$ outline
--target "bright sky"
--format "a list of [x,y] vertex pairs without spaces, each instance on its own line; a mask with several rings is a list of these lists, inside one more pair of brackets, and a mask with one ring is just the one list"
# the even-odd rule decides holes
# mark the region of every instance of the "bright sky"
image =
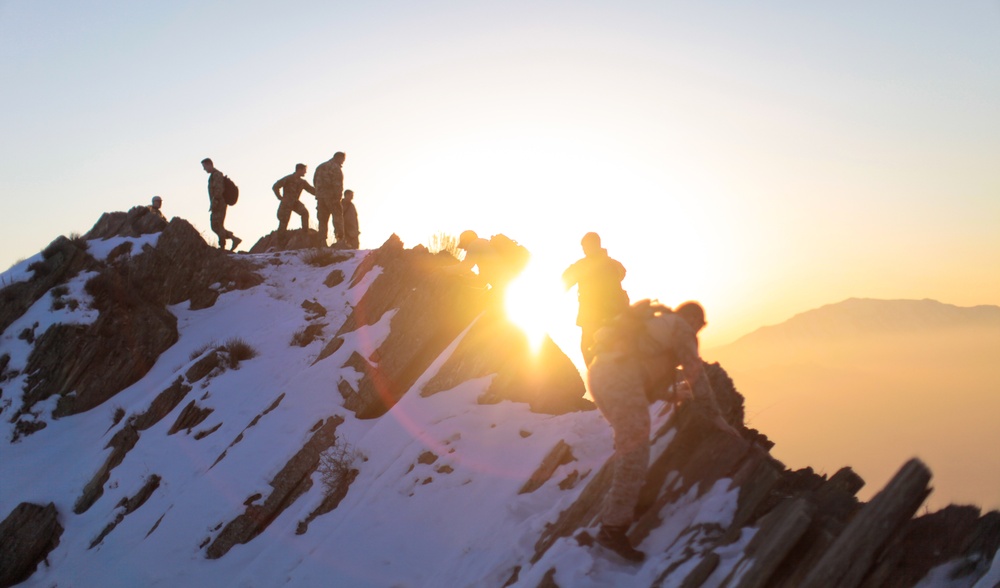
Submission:
[[271,184],[303,161],[310,170],[339,150],[347,152],[346,187],[355,189],[364,249],[377,247],[395,232],[411,247],[439,232],[505,233],[528,246],[552,276],[580,256],[579,239],[586,231],[598,230],[611,254],[629,268],[626,286],[633,298],[656,297],[669,304],[698,298],[710,315],[702,344],[720,344],[803,311],[850,297],[931,298],[958,305],[1000,304],[1000,3],[982,0],[957,3],[911,1],[814,3],[758,2],[745,6],[667,1],[368,2],[355,4],[299,0],[276,3],[173,0],[165,3],[0,0],[0,267],[31,256],[60,234],[84,233],[104,211],[125,210],[160,194],[167,215],[188,218],[210,239],[203,158],[208,156],[241,186],[241,200],[226,220],[247,247],[277,226]]

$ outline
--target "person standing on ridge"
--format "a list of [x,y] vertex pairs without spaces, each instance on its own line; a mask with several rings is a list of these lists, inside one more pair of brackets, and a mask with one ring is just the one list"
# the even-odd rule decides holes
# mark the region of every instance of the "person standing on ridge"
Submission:
[[151,204],[147,207],[149,210],[151,212],[163,219],[166,220],[164,215],[161,209],[162,205],[162,199],[159,195],[155,195],[152,199]]
[[632,546],[626,534],[632,523],[641,488],[645,485],[650,453],[650,420],[648,394],[650,390],[674,383],[678,363],[693,395],[694,405],[704,411],[720,429],[739,435],[723,418],[699,355],[697,333],[706,325],[703,307],[696,302],[686,302],[674,310],[643,300],[631,306],[630,311],[597,332],[594,347],[595,356],[587,371],[589,389],[597,406],[612,428],[614,437],[613,478],[599,516],[601,527],[596,539],[599,544],[632,561],[642,561],[646,555]]
[[337,151],[331,159],[322,163],[315,168],[313,184],[316,190],[317,206],[318,232],[325,245],[328,233],[328,226],[331,216],[334,229],[334,237],[338,243],[344,238],[342,199],[344,180],[342,167],[347,154]]
[[624,266],[618,261],[609,257],[606,249],[601,247],[601,238],[596,232],[588,232],[580,241],[585,256],[568,267],[562,274],[563,283],[567,290],[573,286],[577,286],[579,308],[576,323],[581,329],[581,351],[586,365],[590,365],[594,355],[591,348],[597,331],[609,321],[629,307],[629,297],[620,285],[626,274]]
[[205,171],[209,174],[208,189],[210,200],[210,222],[212,231],[218,236],[220,248],[225,249],[226,240],[232,240],[231,252],[243,241],[224,227],[224,223],[228,206],[225,199],[225,181],[224,174],[215,168],[211,158],[205,158],[201,162]]
[[316,190],[304,179],[307,169],[306,164],[298,163],[295,167],[295,172],[281,178],[272,186],[272,190],[280,202],[277,213],[279,223],[278,232],[286,232],[291,213],[294,212],[300,216],[303,231],[308,230],[309,226],[309,214],[304,204],[300,203],[300,197],[303,190],[316,196]]
[[343,200],[342,204],[343,212],[345,241],[347,249],[359,250],[359,226],[357,210],[353,202],[354,194],[352,190],[345,190],[343,194]]

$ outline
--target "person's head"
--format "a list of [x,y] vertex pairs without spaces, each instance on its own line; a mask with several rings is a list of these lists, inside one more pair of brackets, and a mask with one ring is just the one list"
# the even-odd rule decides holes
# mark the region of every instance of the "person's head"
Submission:
[[585,255],[590,255],[601,250],[601,237],[595,232],[587,232],[581,240],[581,246]]
[[306,173],[307,169],[306,165],[302,163],[297,163],[295,167],[295,174],[300,177],[304,177]]
[[210,158],[204,158],[201,162],[205,171],[209,173],[214,170],[214,164]]
[[354,194],[352,190],[345,190],[343,193],[343,199],[349,202],[353,200],[353,198]]
[[346,154],[343,152],[339,152],[339,151],[335,153],[333,157],[333,161],[339,164],[343,164],[346,159]]
[[696,332],[700,331],[707,323],[705,320],[705,313],[703,308],[698,302],[690,301],[682,304],[676,308],[674,312],[686,321],[692,328]]
[[478,239],[478,236],[476,232],[472,230],[464,230],[460,235],[458,245],[459,249],[468,249],[468,246],[474,241]]
[[157,195],[152,198],[152,200],[151,204],[153,208],[160,209],[162,205],[162,198]]

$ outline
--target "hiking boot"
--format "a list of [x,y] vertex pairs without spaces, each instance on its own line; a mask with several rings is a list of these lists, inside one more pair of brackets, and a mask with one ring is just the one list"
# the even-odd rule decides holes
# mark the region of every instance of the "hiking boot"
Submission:
[[631,545],[626,533],[627,527],[623,526],[614,526],[602,525],[600,530],[596,538],[597,543],[609,550],[613,551],[625,559],[634,562],[642,562],[645,558],[645,554],[641,551],[634,549]]
[[235,236],[234,236],[230,239],[232,239],[232,244],[230,250],[231,251],[235,251],[236,247],[243,241],[241,239]]

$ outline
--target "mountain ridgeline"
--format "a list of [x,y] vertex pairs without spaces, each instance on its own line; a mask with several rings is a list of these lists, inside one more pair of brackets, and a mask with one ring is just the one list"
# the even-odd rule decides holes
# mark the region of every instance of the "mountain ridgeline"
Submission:
[[[848,466],[827,476],[807,467],[791,469],[774,457],[767,433],[746,427],[744,401],[724,363],[705,364],[727,421],[741,433],[730,436],[693,406],[652,403],[651,464],[629,536],[649,557],[641,564],[628,563],[593,543],[598,511],[611,481],[611,430],[589,400],[574,364],[550,339],[536,352],[489,295],[452,270],[454,256],[405,245],[394,235],[375,251],[333,251],[317,247],[314,233],[299,230],[265,236],[246,254],[229,254],[209,246],[187,220],[162,220],[137,209],[105,214],[85,236],[55,239],[44,251],[3,273],[0,319],[0,586],[320,586],[869,586],[993,586],[1000,578],[1000,512],[959,505],[918,513],[931,491],[932,470],[920,459],[906,456],[867,502],[856,496],[866,482]],[[842,328],[816,320],[802,330],[808,334]]]
[[940,508],[951,502],[967,502],[1000,509],[1000,455],[994,450],[1000,443],[995,416],[1000,413],[1000,306],[959,307],[930,300],[890,300],[850,299],[795,316],[784,323],[759,329],[731,344],[706,351],[706,356],[723,364],[746,395],[748,419],[776,442],[775,454],[790,465],[808,465],[829,471],[849,462],[875,488],[889,479],[900,460],[917,453],[935,470],[935,491],[928,504]]

